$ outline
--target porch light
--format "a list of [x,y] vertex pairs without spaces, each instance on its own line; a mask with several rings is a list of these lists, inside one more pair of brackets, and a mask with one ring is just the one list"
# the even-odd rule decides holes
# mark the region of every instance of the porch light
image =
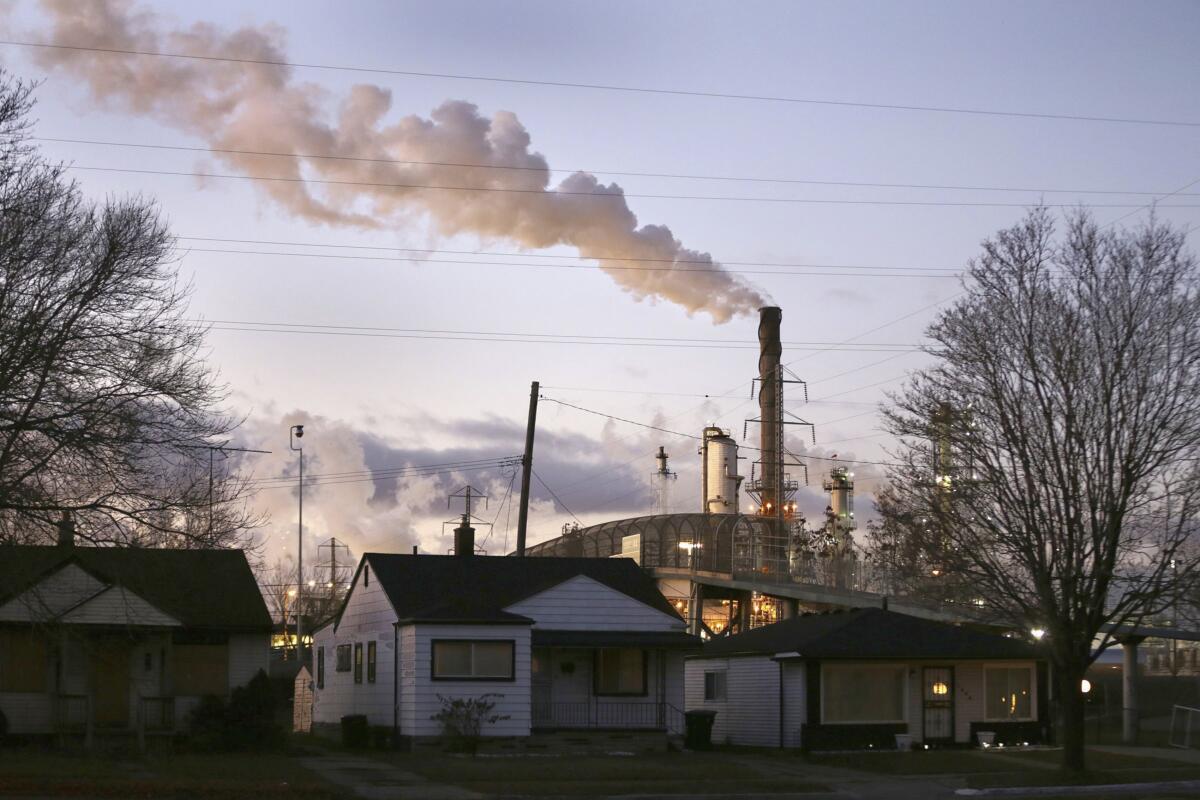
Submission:
[[939,681],[932,684],[931,690],[934,695],[946,695],[948,692],[948,685],[944,682]]
[[1086,695],[1090,692],[1092,687],[1090,681],[1086,679],[1082,679],[1080,686],[1081,693]]
[[1045,635],[1045,630],[1040,628],[1033,628],[1030,632],[1034,639],[1040,641]]

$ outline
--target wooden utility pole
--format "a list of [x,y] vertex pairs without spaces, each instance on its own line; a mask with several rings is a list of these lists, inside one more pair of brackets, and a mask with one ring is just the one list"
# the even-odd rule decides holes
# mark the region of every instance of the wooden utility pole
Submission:
[[522,462],[522,482],[519,510],[516,556],[521,557],[525,555],[528,514],[535,430],[539,391],[539,381],[532,381],[531,388],[525,446]]

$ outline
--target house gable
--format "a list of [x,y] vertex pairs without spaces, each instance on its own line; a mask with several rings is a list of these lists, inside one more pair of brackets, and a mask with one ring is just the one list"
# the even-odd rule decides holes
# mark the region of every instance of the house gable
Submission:
[[506,607],[504,611],[533,619],[535,629],[548,630],[585,630],[660,631],[684,630],[685,625],[679,618],[667,614],[585,575],[576,575],[556,585]]
[[85,570],[78,563],[68,563],[51,572],[23,591],[0,606],[0,622],[45,622],[53,619],[104,591],[109,585]]
[[58,621],[71,624],[165,627],[182,627],[182,622],[161,610],[130,590],[120,586],[111,586],[62,614]]

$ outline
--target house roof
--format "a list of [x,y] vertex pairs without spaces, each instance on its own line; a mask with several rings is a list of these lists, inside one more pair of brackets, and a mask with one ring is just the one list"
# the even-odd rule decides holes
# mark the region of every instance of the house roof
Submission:
[[582,574],[678,620],[678,614],[660,593],[654,580],[630,559],[562,558],[418,555],[366,553],[358,571],[367,563],[387,595],[400,620],[416,621],[533,623],[528,618],[505,611],[506,607]]
[[272,620],[244,554],[241,550],[192,550],[103,547],[21,546],[0,546],[0,601],[19,594],[56,570],[73,562],[105,582],[126,587],[156,607],[176,618],[186,627],[196,628],[270,631]]
[[709,640],[699,657],[764,654],[795,654],[806,659],[1027,659],[1044,657],[1034,645],[1019,640],[876,608],[866,608],[842,612],[804,615],[721,639]]

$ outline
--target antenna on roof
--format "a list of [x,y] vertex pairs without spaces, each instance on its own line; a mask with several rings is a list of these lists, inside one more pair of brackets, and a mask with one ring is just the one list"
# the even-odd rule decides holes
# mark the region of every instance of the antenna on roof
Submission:
[[479,490],[467,485],[448,495],[448,508],[452,506],[455,499],[463,500],[463,512],[459,518],[443,521],[443,536],[445,532],[445,526],[457,523],[458,527],[454,528],[454,545],[452,553],[459,556],[469,556],[477,552],[482,555],[487,553],[481,548],[476,548],[474,538],[475,528],[473,523],[490,526],[493,524],[472,514],[472,503],[482,499],[487,507],[488,496]]

